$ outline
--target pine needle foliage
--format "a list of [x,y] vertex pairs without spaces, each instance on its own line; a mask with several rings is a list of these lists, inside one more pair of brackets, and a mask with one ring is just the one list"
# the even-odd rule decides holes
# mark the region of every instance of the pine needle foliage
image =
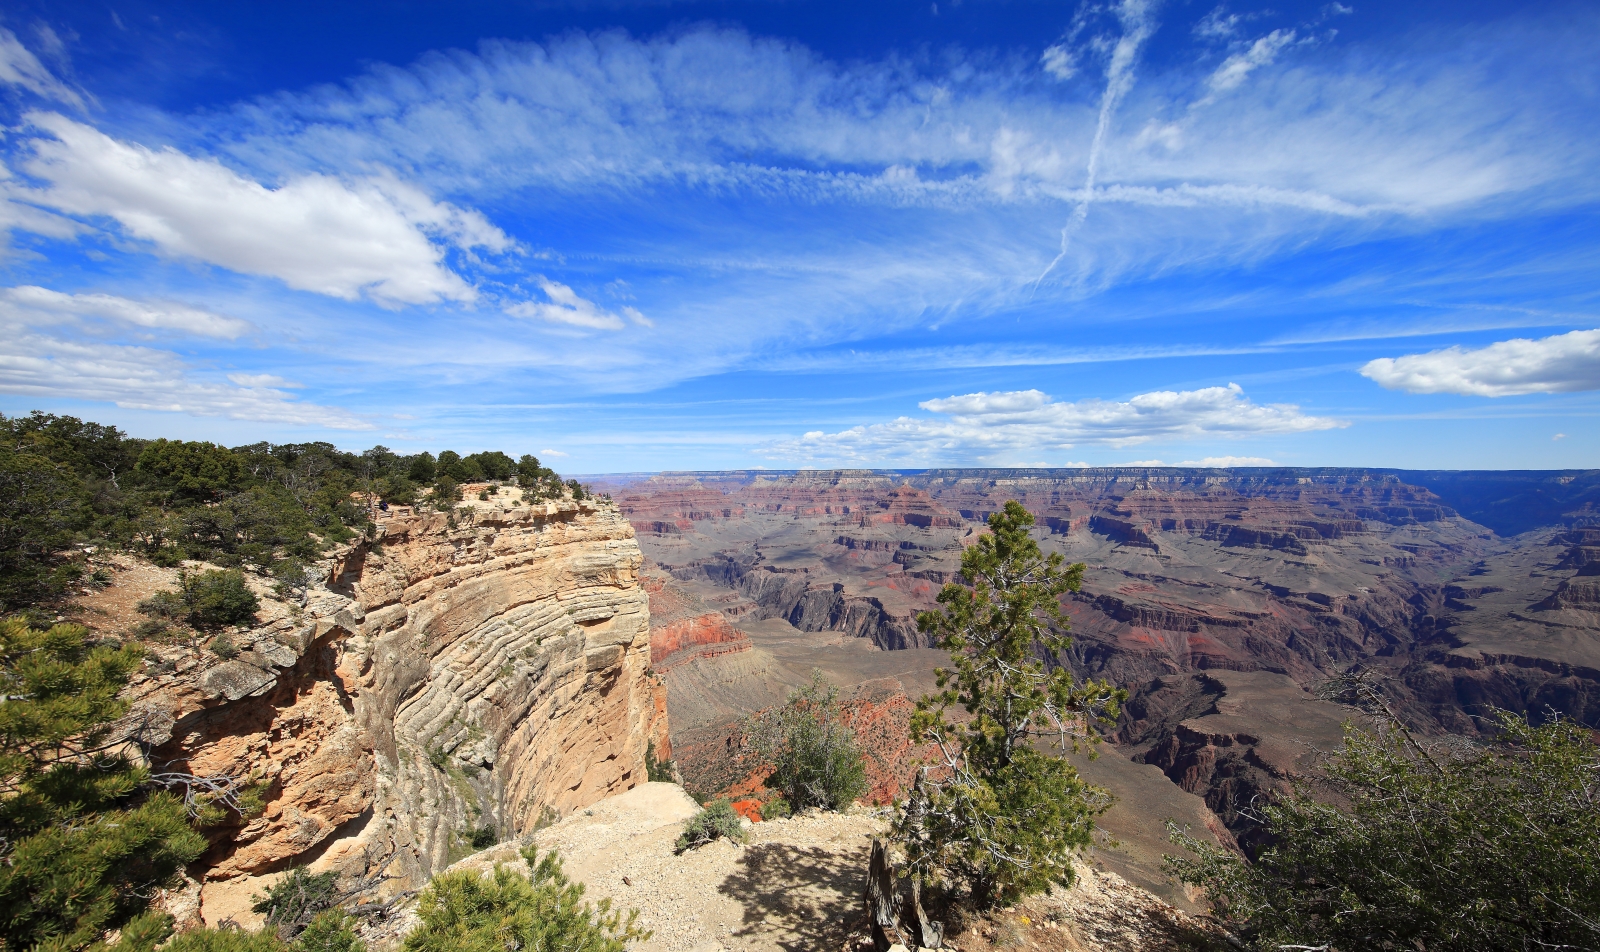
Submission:
[[192,829],[183,802],[165,793],[147,794],[148,772],[108,749],[108,726],[127,710],[116,695],[140,661],[141,652],[135,645],[97,645],[82,626],[62,624],[41,631],[16,618],[0,622],[0,784],[0,947],[7,950],[48,949],[64,952],[86,948],[108,930],[121,927],[145,910],[150,893],[203,851],[206,841]]
[[1273,842],[1253,863],[1172,828],[1171,837],[1191,855],[1167,858],[1170,871],[1207,891],[1215,915],[1254,949],[1425,950],[1432,952],[1483,950],[1600,949],[1600,748],[1587,728],[1562,718],[1535,727],[1514,713],[1498,712],[1499,737],[1492,745],[1465,752],[1423,746],[1395,722],[1380,723],[1373,731],[1347,726],[1343,747],[1326,766],[1319,791],[1309,784],[1259,809]]
[[808,685],[790,694],[783,706],[754,716],[744,724],[744,741],[752,753],[763,763],[774,766],[766,781],[767,786],[778,791],[794,812],[811,808],[839,811],[867,793],[865,757],[852,728],[845,722],[838,688],[827,681],[819,671],[814,671]]
[[549,952],[623,952],[629,942],[648,940],[650,933],[637,927],[637,911],[613,910],[608,898],[593,906],[583,900],[584,884],[569,881],[555,852],[539,855],[535,846],[522,851],[532,875],[524,876],[508,866],[498,865],[488,878],[472,870],[438,875],[423,894],[417,908],[420,925],[406,937],[403,952]]
[[[1126,694],[1101,680],[1078,682],[1058,659],[1071,643],[1060,599],[1081,586],[1084,564],[1065,565],[1060,554],[1044,555],[1028,531],[1035,519],[1018,502],[1009,501],[988,519],[990,531],[962,554],[962,576],[970,585],[948,584],[937,598],[942,609],[918,615],[919,630],[935,636],[937,646],[950,652],[954,668],[937,671],[938,692],[920,699],[911,722],[912,740],[935,748],[936,762],[923,767],[893,831],[906,856],[905,871],[924,882],[952,877],[964,883],[979,908],[1008,903],[1072,880],[1071,854],[1090,843],[1094,819],[1111,805],[1110,794],[1085,782],[1062,754],[1098,743],[1097,727],[1114,719]],[[969,717],[953,720],[947,715],[958,704]]]

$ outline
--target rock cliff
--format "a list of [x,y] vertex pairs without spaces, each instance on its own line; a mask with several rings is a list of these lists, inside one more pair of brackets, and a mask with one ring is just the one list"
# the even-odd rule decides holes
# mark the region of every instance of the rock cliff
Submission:
[[232,636],[241,653],[227,661],[195,645],[156,646],[143,676],[130,687],[135,709],[128,722],[141,734],[155,769],[198,776],[247,777],[265,785],[266,812],[216,831],[197,886],[202,914],[212,925],[228,917],[247,921],[249,897],[262,889],[263,877],[300,863],[368,880],[376,897],[415,888],[469,850],[470,834],[511,836],[644,782],[647,740],[666,740],[665,687],[650,674],[649,604],[638,578],[642,560],[631,526],[613,504],[589,500],[523,505],[500,501],[467,504],[455,515],[401,512],[380,517],[374,539],[337,551],[299,604],[265,600],[258,627]]

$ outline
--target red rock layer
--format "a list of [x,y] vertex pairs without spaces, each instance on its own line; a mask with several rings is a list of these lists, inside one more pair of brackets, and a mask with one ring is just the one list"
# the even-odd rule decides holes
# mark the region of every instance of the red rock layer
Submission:
[[746,634],[732,626],[720,612],[710,612],[651,629],[651,667],[661,673],[689,658],[689,649],[706,648],[711,650],[694,652],[692,656],[701,657],[750,650],[750,641]]

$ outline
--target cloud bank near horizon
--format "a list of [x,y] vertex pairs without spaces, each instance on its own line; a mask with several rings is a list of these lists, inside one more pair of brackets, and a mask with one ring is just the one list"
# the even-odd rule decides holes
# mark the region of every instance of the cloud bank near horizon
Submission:
[[[945,419],[901,417],[889,422],[864,425],[833,433],[813,430],[796,439],[772,442],[759,452],[768,458],[817,463],[885,460],[913,460],[931,465],[969,463],[996,465],[1088,444],[1124,448],[1157,441],[1176,442],[1306,433],[1349,426],[1345,421],[1302,413],[1298,406],[1287,404],[1260,405],[1248,399],[1237,384],[1189,391],[1159,391],[1137,395],[1126,401],[1097,400],[1057,401],[1037,390],[974,393],[924,401],[918,406]],[[1205,461],[1179,465],[1208,465]]]

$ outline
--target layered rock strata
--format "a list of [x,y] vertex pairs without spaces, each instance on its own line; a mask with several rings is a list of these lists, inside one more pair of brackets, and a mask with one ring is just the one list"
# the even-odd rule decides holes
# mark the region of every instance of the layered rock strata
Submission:
[[154,768],[165,773],[247,778],[265,785],[264,813],[217,830],[200,874],[206,920],[239,915],[265,875],[302,863],[369,881],[378,896],[416,888],[462,853],[474,829],[509,837],[645,781],[645,749],[651,737],[666,742],[665,687],[650,674],[649,604],[637,577],[642,561],[631,526],[609,502],[467,505],[457,516],[431,513],[382,518],[372,541],[338,551],[300,605],[267,601],[258,627],[232,636],[242,652],[227,661],[197,646],[157,648],[146,674],[129,688],[135,703],[130,722],[141,732]]

